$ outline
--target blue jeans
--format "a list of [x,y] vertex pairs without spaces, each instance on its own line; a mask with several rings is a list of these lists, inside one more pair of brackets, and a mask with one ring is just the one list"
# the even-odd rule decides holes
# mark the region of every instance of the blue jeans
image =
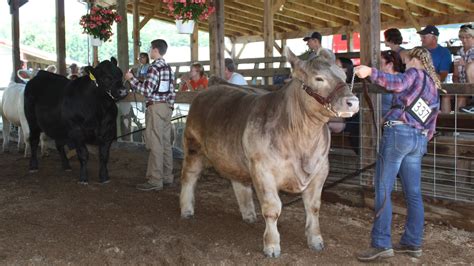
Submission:
[[376,215],[372,231],[372,246],[378,248],[392,248],[391,233],[392,209],[391,194],[397,173],[399,174],[401,181],[407,206],[407,217],[405,227],[405,231],[399,244],[421,247],[423,235],[424,217],[424,210],[421,192],[421,163],[423,155],[426,153],[428,139],[420,130],[406,125],[397,125],[390,127],[385,127],[380,149],[380,153],[376,164],[375,189],[375,211]]

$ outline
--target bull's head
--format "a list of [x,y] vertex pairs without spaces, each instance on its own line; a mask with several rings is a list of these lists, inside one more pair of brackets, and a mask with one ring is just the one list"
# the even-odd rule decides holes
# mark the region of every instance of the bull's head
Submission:
[[117,101],[127,96],[128,91],[123,82],[123,73],[117,65],[117,60],[113,57],[111,57],[111,60],[105,60],[101,62],[98,66],[94,68],[90,67],[86,68],[86,73],[92,73],[91,79],[95,79],[96,83],[98,87],[104,89],[107,94],[113,99]]
[[288,47],[285,51],[287,59],[293,68],[292,75],[293,79],[299,80],[302,83],[301,88],[306,91],[306,98],[313,101],[315,104],[319,104],[323,106],[322,111],[326,116],[333,117],[350,117],[359,111],[359,100],[351,91],[345,82],[346,76],[343,70],[335,64],[334,56],[328,51],[324,49],[320,49],[318,56],[310,61],[300,60]]

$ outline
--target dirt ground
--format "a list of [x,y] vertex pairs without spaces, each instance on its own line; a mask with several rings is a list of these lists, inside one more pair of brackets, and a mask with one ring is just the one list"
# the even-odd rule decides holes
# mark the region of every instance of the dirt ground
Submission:
[[[260,213],[256,224],[247,224],[242,221],[230,183],[212,174],[205,175],[198,182],[196,197],[196,214],[194,219],[186,220],[179,218],[179,174],[176,168],[176,186],[161,191],[147,192],[138,191],[133,187],[144,180],[147,154],[142,147],[112,148],[109,167],[112,182],[105,185],[98,184],[98,165],[96,156],[92,156],[89,164],[90,184],[85,186],[77,185],[79,165],[75,157],[72,161],[73,172],[63,172],[60,168],[58,155],[52,150],[49,157],[40,159],[40,171],[31,175],[27,170],[28,161],[16,152],[0,154],[0,265],[7,265],[100,265],[145,264],[168,265],[227,265],[237,264],[264,265],[359,264],[353,255],[361,249],[368,247],[372,216],[372,210],[323,201],[320,218],[322,235],[325,240],[325,251],[318,253],[307,248],[304,232],[305,215],[301,201],[284,208],[278,225],[281,236],[282,256],[276,259],[266,258],[263,254],[262,236],[264,231],[264,223]],[[474,260],[474,233],[426,222],[424,254],[419,260],[400,254],[383,262],[393,264],[472,264]],[[395,215],[393,231],[394,241],[399,240],[402,231],[404,216]],[[282,195],[282,202],[290,201],[294,196]],[[175,165],[179,169],[179,160]]]

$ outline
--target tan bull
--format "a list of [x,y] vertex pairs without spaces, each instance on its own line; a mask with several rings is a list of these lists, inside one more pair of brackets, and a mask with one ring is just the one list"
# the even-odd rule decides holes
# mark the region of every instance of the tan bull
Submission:
[[313,61],[301,61],[287,48],[286,55],[293,68],[292,81],[280,90],[269,93],[246,90],[230,84],[218,84],[199,94],[191,105],[184,134],[185,155],[182,173],[180,202],[182,218],[191,218],[194,214],[194,192],[196,183],[203,168],[209,164],[213,166],[220,175],[231,180],[243,219],[247,222],[256,222],[256,215],[252,195],[252,184],[256,192],[266,224],[264,235],[264,253],[268,256],[277,258],[280,254],[280,237],[277,228],[277,221],[281,212],[282,204],[277,192],[302,193],[306,214],[306,234],[309,247],[319,251],[324,247],[319,225],[319,215],[321,191],[329,170],[328,153],[330,145],[330,133],[326,124],[331,116],[349,117],[358,112],[359,102],[344,82],[345,74],[334,63],[324,51]]

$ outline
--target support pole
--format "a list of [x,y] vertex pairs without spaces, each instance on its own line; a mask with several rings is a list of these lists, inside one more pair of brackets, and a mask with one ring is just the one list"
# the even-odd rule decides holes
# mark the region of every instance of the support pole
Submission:
[[118,14],[122,17],[122,21],[117,24],[117,45],[118,61],[120,69],[124,72],[128,71],[129,67],[128,41],[127,18],[127,12],[126,8],[127,0],[117,0],[117,10]]
[[224,0],[213,0],[212,2],[216,10],[209,18],[210,50],[210,73],[220,78],[224,78],[224,53],[225,49],[224,44]]
[[192,34],[190,36],[190,41],[191,57],[191,61],[193,62],[197,62],[199,59],[199,46],[198,29],[198,25],[197,21],[194,25],[194,29]]
[[11,0],[12,21],[11,25],[12,29],[12,57],[14,76],[15,82],[21,82],[21,80],[17,77],[16,72],[17,74],[17,70],[21,69],[20,50],[20,46],[19,37],[20,33],[19,28],[19,0]]
[[[265,48],[264,53],[265,58],[272,58],[273,56],[274,35],[273,22],[273,7],[272,0],[264,0],[264,21],[263,25],[264,33],[264,44]],[[268,85],[272,85],[273,81],[271,77],[266,77],[265,80],[265,84]],[[273,64],[271,63],[266,63],[266,69],[273,68]]]
[[66,65],[66,51],[65,28],[65,9],[64,0],[56,0],[56,46],[57,62],[57,66],[58,74],[65,76],[67,76]]
[[137,65],[140,52],[140,34],[139,23],[140,25],[139,18],[139,0],[134,0],[133,5],[133,41],[134,57],[133,61],[134,65]]
[[[381,29],[380,10],[380,0],[359,0],[359,7],[364,7],[359,9],[360,15],[360,38],[361,50],[360,52],[361,64],[379,68],[380,48],[380,33]],[[375,161],[378,148],[374,149],[377,145],[377,139],[379,134],[373,125],[371,112],[366,101],[361,100],[361,129],[360,133],[361,155],[361,167],[367,166]],[[369,95],[373,103],[377,103],[377,95]],[[379,121],[380,115],[376,112],[376,120]],[[380,109],[377,105],[374,105],[376,111]],[[373,172],[369,175],[373,176]]]

